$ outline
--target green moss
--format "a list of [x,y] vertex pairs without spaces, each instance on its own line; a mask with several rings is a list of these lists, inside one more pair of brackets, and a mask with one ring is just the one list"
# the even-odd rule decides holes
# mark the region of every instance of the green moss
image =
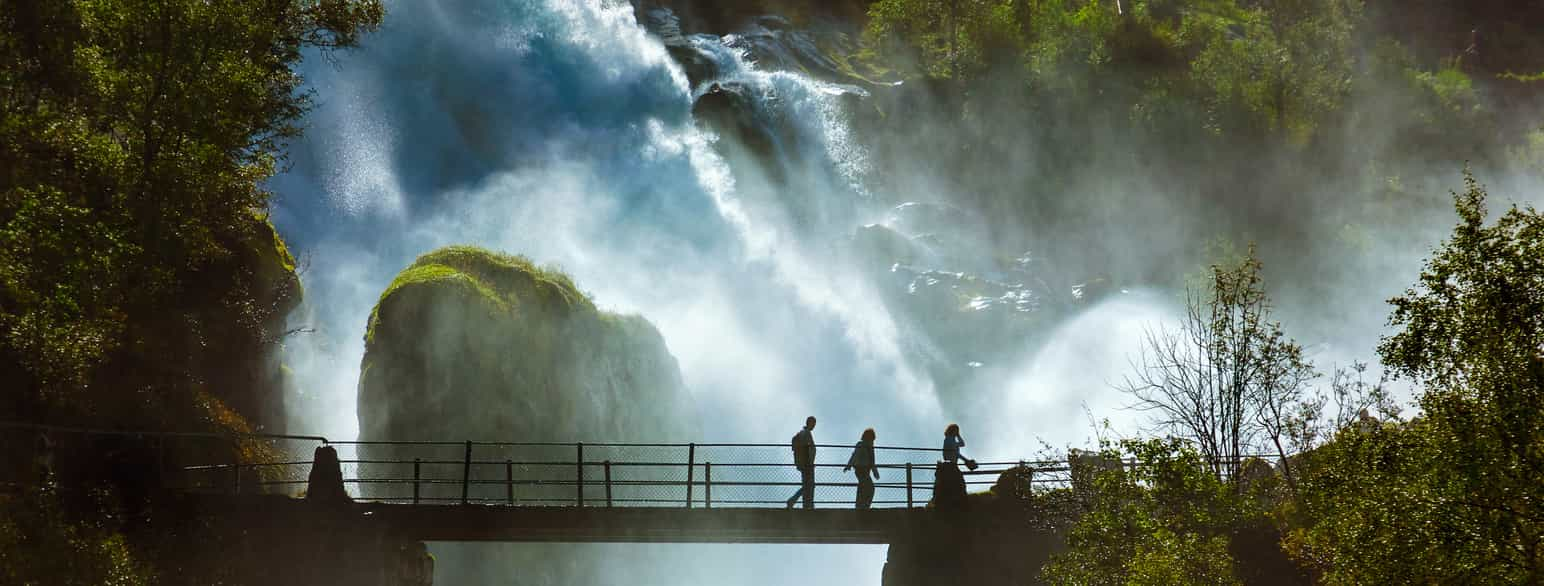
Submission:
[[429,251],[400,273],[384,291],[371,316],[361,368],[358,403],[361,438],[428,439],[443,437],[501,438],[520,437],[558,438],[604,437],[633,441],[660,436],[687,437],[692,409],[676,363],[659,332],[641,316],[599,311],[566,275],[553,268],[538,267],[528,259],[465,245]]
[[524,256],[505,254],[474,246],[456,245],[442,248],[423,254],[397,276],[382,294],[371,316],[366,336],[367,341],[374,341],[380,309],[388,299],[406,289],[419,286],[460,288],[489,304],[490,308],[501,313],[519,313],[525,305],[534,306],[533,310],[563,314],[596,311],[593,301],[578,289],[570,277],[555,269],[540,267]]
[[265,215],[259,217],[260,222],[259,226],[260,234],[264,237],[259,252],[267,251],[273,253],[270,255],[261,255],[266,257],[275,259],[284,270],[292,273],[296,271],[296,262],[285,242],[279,234],[271,219]]

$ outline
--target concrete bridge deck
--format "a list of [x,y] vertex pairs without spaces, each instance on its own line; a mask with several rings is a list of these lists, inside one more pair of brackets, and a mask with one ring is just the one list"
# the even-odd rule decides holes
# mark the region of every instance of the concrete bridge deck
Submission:
[[909,536],[933,533],[944,524],[960,521],[958,516],[926,508],[857,510],[628,508],[512,507],[492,505],[417,505],[370,503],[321,505],[300,499],[267,495],[245,497],[220,495],[201,497],[201,507],[207,515],[244,518],[263,523],[365,525],[388,534],[418,541],[497,542],[818,544],[889,544],[907,540]]

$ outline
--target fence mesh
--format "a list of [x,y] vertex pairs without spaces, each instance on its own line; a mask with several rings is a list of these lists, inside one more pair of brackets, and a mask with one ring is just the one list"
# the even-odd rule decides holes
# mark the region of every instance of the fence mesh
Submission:
[[[458,442],[332,442],[316,438],[258,436],[218,437],[197,434],[47,433],[26,429],[0,428],[0,440],[37,443],[32,460],[3,463],[0,487],[42,483],[92,474],[113,464],[72,457],[76,454],[123,454],[123,461],[158,462],[154,470],[138,472],[159,486],[188,492],[304,495],[317,447],[330,444],[337,452],[345,488],[358,501],[430,504],[468,503],[512,506],[661,507],[784,507],[802,482],[787,444],[569,444]],[[938,450],[878,447],[874,452],[880,476],[875,482],[874,508],[924,506],[932,499]],[[816,459],[814,500],[817,508],[853,507],[859,482],[854,471],[842,471],[853,447],[820,444]],[[1048,489],[1070,484],[1066,462],[1028,463],[1033,488]],[[983,463],[979,470],[966,473],[967,491],[978,492],[992,487],[1002,472],[1027,465],[1021,462]]]

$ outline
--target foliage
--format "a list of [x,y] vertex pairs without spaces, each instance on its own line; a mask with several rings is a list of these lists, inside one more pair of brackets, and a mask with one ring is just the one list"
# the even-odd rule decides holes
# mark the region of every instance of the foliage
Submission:
[[281,161],[284,140],[294,137],[308,101],[292,68],[305,46],[348,47],[380,21],[382,8],[377,0],[295,0],[259,3],[188,0],[80,0],[65,2],[9,2],[0,7],[0,239],[0,367],[17,390],[6,397],[15,411],[33,418],[112,412],[121,417],[153,410],[156,403],[186,404],[188,389],[214,382],[200,365],[220,358],[211,342],[255,353],[276,337],[273,329],[299,292],[291,271],[267,271],[262,263],[293,264],[273,233],[262,214],[268,197],[261,185]]
[[[294,261],[266,216],[268,194],[261,185],[282,164],[284,141],[296,136],[309,99],[292,69],[306,47],[350,47],[382,20],[379,0],[277,0],[261,2],[211,2],[203,0],[55,0],[0,3],[0,377],[7,382],[0,403],[7,419],[137,429],[175,428],[245,432],[283,420],[282,399],[268,353],[286,334],[284,319],[301,295]],[[103,441],[73,452],[68,484],[121,496],[86,502],[20,486],[0,499],[0,582],[146,584],[162,556],[141,551],[144,542],[127,529],[157,520],[144,511],[145,476],[116,474],[114,468],[153,469],[152,452]],[[26,444],[0,445],[0,460],[24,461],[33,455]],[[263,445],[220,446],[223,458],[250,456]],[[131,522],[114,508],[137,511]]]
[[19,585],[98,585],[131,586],[152,583],[150,570],[132,548],[123,534],[111,528],[112,513],[104,511],[94,511],[91,519],[72,518],[53,491],[29,489],[0,496],[0,582]]
[[[960,185],[946,197],[981,211],[995,237],[1015,248],[1079,258],[1098,273],[1150,282],[1174,276],[1173,266],[1129,265],[1128,240],[1111,226],[1143,225],[1154,213],[1173,211],[1182,218],[1196,218],[1206,230],[1158,255],[1183,266],[1199,259],[1197,242],[1216,236],[1258,242],[1266,251],[1302,251],[1271,271],[1323,270],[1293,265],[1339,256],[1350,276],[1372,263],[1337,237],[1344,230],[1402,229],[1417,214],[1440,214],[1444,190],[1423,178],[1459,169],[1465,160],[1486,169],[1537,159],[1524,148],[1533,125],[1504,123],[1511,117],[1533,116],[1539,84],[1499,79],[1455,42],[1407,34],[1403,5],[1349,0],[879,0],[870,5],[864,41],[873,69],[893,72],[907,83],[873,93],[883,112],[906,113],[904,119],[878,117],[875,160],[883,166],[907,170],[924,151],[928,165]],[[1530,41],[1495,47],[1484,42],[1526,36],[1516,33],[1481,35],[1485,59],[1515,50],[1505,61],[1544,67],[1544,53]],[[1432,14],[1484,12],[1486,22],[1504,21],[1520,9],[1529,20],[1544,12],[1517,6],[1469,10],[1421,2]],[[1434,19],[1420,25],[1446,30],[1460,22]],[[912,187],[899,178],[893,190],[904,194]],[[1173,239],[1140,234],[1163,245]]]
[[1451,236],[1427,263],[1416,286],[1391,301],[1395,309],[1389,321],[1398,331],[1384,340],[1379,349],[1385,366],[1421,387],[1420,416],[1410,421],[1352,425],[1310,456],[1313,472],[1303,505],[1306,522],[1288,543],[1295,555],[1316,567],[1328,583],[1421,582],[1536,583],[1544,574],[1544,430],[1544,217],[1532,208],[1511,208],[1487,226],[1486,193],[1471,176],[1455,202],[1460,221]]
[[[1082,506],[1081,515],[1067,536],[1068,550],[1053,557],[1042,575],[1051,584],[1176,584],[1180,583],[1239,584],[1229,536],[1235,526],[1247,523],[1260,513],[1227,482],[1213,474],[1203,455],[1187,441],[1170,438],[1141,441],[1127,440],[1116,446],[1106,445],[1096,458],[1073,458],[1074,474],[1092,479],[1073,488]],[[1105,466],[1129,457],[1141,464],[1124,466]]]
[[1259,127],[1304,143],[1349,94],[1352,79],[1351,40],[1360,15],[1357,3],[1340,0],[1278,1],[1258,4],[1216,0],[1183,4],[1171,1],[1017,0],[881,0],[871,5],[866,37],[876,55],[926,75],[969,81],[1019,66],[1029,87],[1072,92],[1086,99],[1102,93],[1100,78],[1133,73],[1145,78],[1147,87],[1126,95],[1134,119],[1155,119],[1156,113],[1200,106],[1203,110],[1190,113],[1213,131],[1247,132]]

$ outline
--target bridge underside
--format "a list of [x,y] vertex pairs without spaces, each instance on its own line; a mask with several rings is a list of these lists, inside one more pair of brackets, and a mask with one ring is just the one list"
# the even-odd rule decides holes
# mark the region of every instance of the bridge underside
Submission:
[[914,536],[928,535],[951,522],[951,516],[928,509],[878,509],[861,511],[849,509],[740,509],[522,507],[467,505],[345,504],[321,505],[300,500],[270,496],[214,497],[204,503],[209,514],[257,517],[265,524],[328,525],[344,531],[352,524],[419,541],[546,542],[591,543],[750,543],[813,544],[887,544],[907,541]]

